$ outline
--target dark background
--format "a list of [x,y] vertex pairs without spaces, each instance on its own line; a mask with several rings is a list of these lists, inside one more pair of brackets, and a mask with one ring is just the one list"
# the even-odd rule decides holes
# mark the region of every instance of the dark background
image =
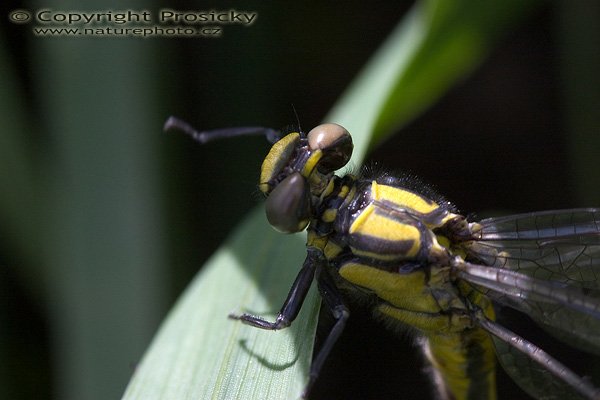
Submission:
[[[133,77],[145,74],[147,95],[153,99],[143,112],[141,103],[122,101],[140,86],[125,79],[113,96],[127,114],[148,116],[138,122],[133,118],[128,130],[149,130],[135,140],[151,142],[148,160],[155,175],[149,195],[162,233],[153,248],[159,255],[163,268],[158,276],[131,275],[136,284],[161,287],[145,294],[153,303],[141,308],[144,314],[129,315],[115,306],[115,314],[122,311],[121,322],[143,319],[138,330],[119,336],[120,325],[105,324],[98,331],[101,342],[90,332],[91,346],[100,347],[124,339],[129,366],[115,368],[116,373],[82,375],[76,385],[68,380],[77,376],[66,364],[78,358],[77,347],[65,346],[61,333],[71,321],[68,314],[58,320],[52,304],[53,290],[47,272],[34,273],[45,266],[16,244],[9,226],[0,222],[0,301],[2,351],[0,397],[15,399],[38,398],[108,398],[121,396],[133,368],[168,309],[202,265],[249,209],[259,204],[255,191],[258,168],[269,146],[260,139],[248,138],[211,144],[201,148],[184,136],[162,134],[160,125],[172,113],[203,129],[245,125],[263,125],[279,128],[296,122],[292,104],[305,128],[318,124],[365,62],[410,7],[412,2],[279,3],[259,2],[172,2],[162,4],[138,2],[113,8],[234,9],[257,11],[259,18],[253,26],[225,25],[223,36],[215,39],[135,38],[113,39],[77,39],[84,58],[95,46],[130,45],[143,55],[132,59]],[[599,205],[600,201],[596,158],[598,148],[598,77],[593,66],[598,66],[598,6],[561,2],[543,3],[518,27],[503,37],[484,64],[427,111],[370,154],[368,159],[389,168],[414,173],[433,186],[466,213],[488,214]],[[432,398],[417,350],[357,310],[317,385],[313,398]],[[53,82],[52,68],[43,65],[44,45],[55,49],[71,39],[34,37],[27,26],[8,24],[4,16],[12,9],[71,9],[68,4],[9,2],[1,4],[3,42],[31,131],[23,132],[28,148],[44,160],[57,148],[50,125],[55,117],[47,106],[49,97],[42,92]],[[500,377],[501,398],[525,398],[505,377]],[[82,355],[88,368],[123,361],[116,356],[103,363],[92,358],[100,349]],[[112,297],[113,286],[106,281],[94,299]],[[87,80],[102,80],[95,69],[89,69]],[[93,93],[83,99],[94,109]],[[89,9],[111,9],[90,3]],[[71,330],[88,332],[83,325]],[[82,312],[94,313],[92,306]]]

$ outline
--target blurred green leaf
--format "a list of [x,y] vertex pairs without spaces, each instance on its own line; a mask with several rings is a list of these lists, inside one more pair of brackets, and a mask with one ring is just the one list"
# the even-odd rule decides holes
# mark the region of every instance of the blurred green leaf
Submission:
[[[156,41],[91,39],[82,37],[62,37],[56,40],[40,37],[32,41],[31,64],[41,136],[38,141],[48,140],[36,156],[44,175],[44,195],[38,211],[43,216],[35,234],[44,244],[33,253],[40,254],[44,261],[38,265],[41,276],[48,276],[44,306],[49,316],[56,396],[62,399],[105,399],[119,396],[130,372],[129,362],[138,358],[159,319],[158,311],[165,306],[164,242],[160,236],[164,230],[159,219],[159,176],[156,163],[156,142],[160,136],[151,134],[161,122],[157,114],[155,87],[158,75],[158,63],[152,62]],[[93,10],[101,10],[101,4],[95,0],[81,6]]]
[[[459,1],[443,1],[431,0],[420,2],[415,6],[374,57],[369,65],[370,73],[364,73],[355,81],[333,110],[330,120],[339,120],[354,136],[363,130],[372,131],[373,135],[364,136],[372,139],[371,145],[379,143],[396,130],[407,124],[429,107],[454,85],[479,65],[491,51],[495,42],[509,29],[528,15],[541,1],[535,0],[522,1],[517,0],[476,2],[467,0]],[[356,122],[356,126],[345,126],[345,120]],[[356,101],[354,97],[361,97],[364,102]]]
[[[298,398],[307,379],[316,325],[319,300],[313,287],[298,318],[291,328],[277,332],[262,331],[226,319],[227,313],[242,311],[274,318],[303,260],[304,252],[300,236],[284,237],[273,232],[264,219],[262,212],[254,212],[207,264],[189,287],[163,325],[133,377],[124,396],[126,400],[167,398],[188,399],[239,399],[258,398],[281,399]],[[455,82],[475,67],[489,50],[490,42],[511,23],[520,18],[533,3],[520,1],[499,1],[480,3],[465,0],[456,2],[428,1],[417,3],[383,45],[325,120],[343,124],[352,134],[355,144],[354,163],[359,164],[373,140],[381,140],[395,128],[407,123],[440,96]]]
[[[31,121],[27,119],[23,110],[26,109],[22,90],[19,86],[20,82],[13,67],[10,63],[10,56],[4,44],[4,38],[0,35],[0,125],[2,129],[0,136],[0,186],[2,190],[0,194],[0,217],[2,233],[11,232],[6,237],[11,245],[16,246],[22,254],[33,256],[29,261],[33,263],[39,263],[41,259],[32,255],[39,253],[40,243],[36,234],[39,229],[38,201],[39,197],[39,176],[46,171],[39,172],[38,160],[34,156],[28,140],[31,132]],[[34,274],[36,271],[21,271],[21,273]]]

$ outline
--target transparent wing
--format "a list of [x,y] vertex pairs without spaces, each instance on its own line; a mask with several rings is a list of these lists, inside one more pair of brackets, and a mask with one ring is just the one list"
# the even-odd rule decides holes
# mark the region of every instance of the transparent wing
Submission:
[[496,218],[485,219],[479,222],[481,227],[476,233],[476,241],[472,248],[473,252],[484,264],[520,272],[534,278],[561,282],[585,288],[600,289],[600,209],[572,209],[570,210],[536,212]]
[[[572,373],[567,369],[559,370],[558,374],[561,378],[557,379],[557,372],[549,369],[548,365],[557,363],[549,354],[537,355],[541,362],[533,360],[529,353],[537,350],[529,349],[525,352],[519,349],[511,343],[506,342],[496,335],[492,335],[497,357],[503,368],[512,379],[528,393],[538,399],[551,400],[559,400],[597,398],[599,392],[593,385],[593,381],[588,378],[571,377],[571,379],[562,375]],[[511,335],[511,340],[518,340],[515,335]],[[536,353],[545,353],[542,349]],[[547,350],[552,351],[552,347]]]
[[[527,314],[552,335],[584,351],[600,354],[600,209],[573,209],[569,210],[530,213],[482,220],[475,234],[477,239],[467,245],[468,258],[489,267],[495,267],[495,274],[479,279],[465,279],[488,288],[486,295],[493,299]],[[512,278],[507,280],[508,271],[514,273]],[[498,282],[504,278],[504,286]],[[495,284],[486,285],[486,280]]]
[[[554,337],[585,352],[600,355],[600,209],[573,209],[571,210],[539,212],[486,219],[474,225],[475,240],[466,244],[467,262],[457,264],[458,276],[474,285],[493,300],[523,312]],[[535,356],[528,351],[518,350],[513,340],[499,340],[495,335],[494,340],[499,360],[509,375],[533,396],[546,399],[580,398],[581,394],[575,390],[573,385],[556,377],[545,362],[534,361]]]

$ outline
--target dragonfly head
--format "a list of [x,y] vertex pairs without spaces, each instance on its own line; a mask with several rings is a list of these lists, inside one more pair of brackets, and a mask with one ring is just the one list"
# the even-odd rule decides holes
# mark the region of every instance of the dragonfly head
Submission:
[[164,130],[175,129],[184,132],[200,143],[206,143],[213,140],[246,135],[263,135],[273,144],[262,164],[259,185],[261,192],[267,196],[266,211],[268,221],[276,229],[285,233],[293,233],[303,231],[310,221],[311,211],[311,199],[319,196],[328,184],[335,170],[344,167],[351,158],[353,147],[352,138],[347,130],[341,126],[333,123],[322,124],[314,128],[307,134],[300,132],[293,132],[281,137],[281,132],[269,128],[254,127],[231,128],[206,131],[198,131],[185,122],[175,117],[171,117],[165,122]]
[[353,148],[352,138],[346,129],[339,125],[331,123],[316,126],[307,134],[293,132],[285,136],[274,144],[262,164],[259,187],[262,192],[268,196],[265,207],[268,221],[277,230],[286,233],[292,233],[299,232],[305,229],[309,222],[311,214],[311,196],[319,196],[326,186],[334,171],[344,166],[350,160]]

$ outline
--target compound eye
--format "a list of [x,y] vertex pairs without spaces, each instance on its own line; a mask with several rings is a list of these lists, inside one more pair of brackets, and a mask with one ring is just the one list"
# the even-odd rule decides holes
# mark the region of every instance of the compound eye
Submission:
[[273,188],[273,182],[287,165],[289,164],[300,141],[300,135],[297,133],[291,133],[281,139],[274,144],[262,164],[259,187],[262,192],[266,194],[270,193]]
[[292,233],[299,232],[305,229],[308,224],[310,215],[309,209],[310,205],[310,197],[307,183],[300,173],[296,172],[287,177],[273,189],[266,201],[265,207],[267,218],[270,224],[277,230],[284,233]]
[[309,148],[312,151],[319,149],[322,151],[323,155],[319,162],[318,166],[321,171],[326,173],[331,172],[340,168],[347,164],[351,157],[353,149],[353,145],[351,136],[345,128],[337,124],[331,123],[327,123],[318,126],[312,129],[307,135]]

